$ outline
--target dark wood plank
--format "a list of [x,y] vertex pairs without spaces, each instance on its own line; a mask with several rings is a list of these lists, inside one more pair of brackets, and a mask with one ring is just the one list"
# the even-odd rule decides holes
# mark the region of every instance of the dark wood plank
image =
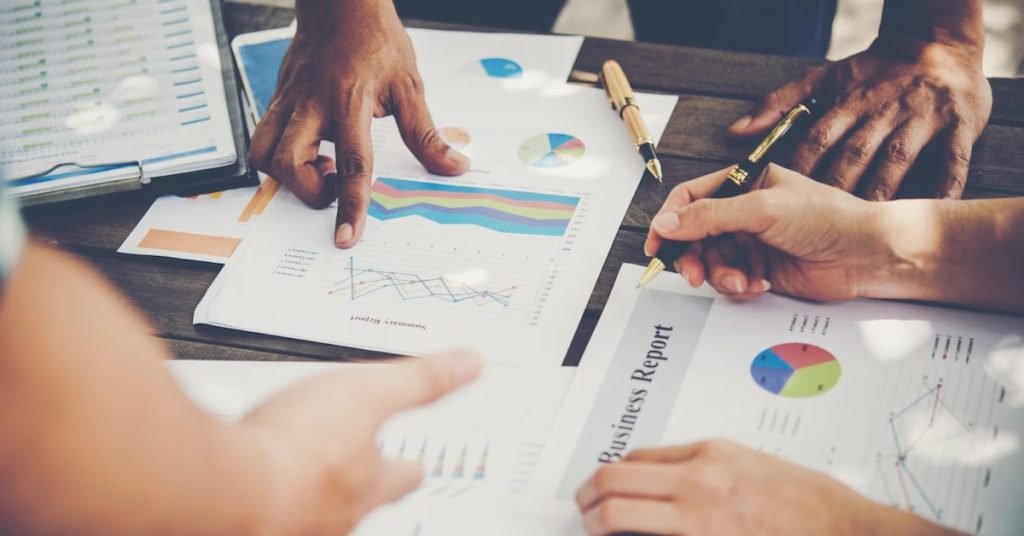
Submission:
[[274,353],[257,350],[244,349],[205,342],[161,338],[176,359],[203,360],[257,361],[315,361],[314,359],[300,357],[279,353]]

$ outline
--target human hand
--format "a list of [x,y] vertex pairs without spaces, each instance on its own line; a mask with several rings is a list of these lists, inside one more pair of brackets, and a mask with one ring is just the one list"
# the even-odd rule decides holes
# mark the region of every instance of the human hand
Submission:
[[894,197],[908,172],[929,145],[935,150],[934,184],[917,185],[915,191],[933,192],[935,197],[960,198],[965,187],[973,145],[988,122],[992,105],[991,88],[981,69],[981,47],[960,44],[931,42],[905,37],[888,36],[879,39],[867,50],[840,61],[809,69],[802,77],[767,94],[752,115],[741,118],[729,128],[732,135],[745,137],[764,134],[793,106],[811,95],[830,108],[814,125],[797,146],[787,164],[792,169],[871,200],[886,200]]
[[577,503],[583,515],[585,528],[590,535],[606,535],[625,532],[665,535],[718,535],[863,534],[910,534],[939,533],[942,529],[924,520],[872,502],[827,476],[787,462],[779,458],[724,441],[710,441],[690,445],[633,451],[618,463],[602,465],[577,493]]
[[685,182],[673,189],[652,224],[644,250],[651,256],[665,239],[693,242],[693,246],[676,262],[675,267],[695,287],[707,282],[718,291],[740,299],[754,297],[772,288],[782,293],[818,300],[842,300],[857,297],[868,276],[887,262],[889,256],[882,230],[873,217],[878,205],[866,202],[840,190],[823,185],[782,167],[770,165],[762,175],[752,192],[729,199],[707,199],[726,179],[727,169]]
[[403,360],[390,364],[364,365],[355,370],[346,370],[325,374],[299,383],[274,397],[247,415],[239,426],[245,443],[261,449],[276,478],[277,511],[267,515],[281,525],[261,528],[275,534],[348,534],[363,516],[379,505],[397,500],[418,486],[422,478],[420,466],[412,462],[382,459],[376,443],[377,430],[383,422],[397,412],[429,403],[473,380],[481,370],[481,361],[467,354]]
[[[417,71],[413,49],[391,2],[372,0],[298,0],[296,4],[298,28],[283,62],[275,95],[253,136],[250,157],[258,169],[278,179],[310,207],[323,208],[337,198],[338,210],[334,233],[336,246],[348,248],[356,244],[363,231],[369,202],[373,155],[370,128],[372,118],[394,114],[405,145],[432,174],[456,175],[468,170],[469,160],[443,142],[434,125],[424,100],[423,83]],[[318,154],[321,139],[335,142],[335,160]]]

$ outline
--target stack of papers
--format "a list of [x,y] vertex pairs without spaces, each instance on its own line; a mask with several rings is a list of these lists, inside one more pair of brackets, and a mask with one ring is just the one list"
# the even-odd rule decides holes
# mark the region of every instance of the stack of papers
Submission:
[[[139,165],[147,177],[157,177],[228,165],[237,159],[227,106],[211,6],[204,0],[148,0],[126,3],[114,9],[105,1],[85,0],[71,3],[55,0],[39,0],[34,2],[10,3],[0,9],[0,70],[6,81],[0,85],[0,121],[6,126],[0,136],[0,164],[14,194],[25,195],[139,177]],[[43,176],[37,175],[61,163],[100,167],[63,167]]]

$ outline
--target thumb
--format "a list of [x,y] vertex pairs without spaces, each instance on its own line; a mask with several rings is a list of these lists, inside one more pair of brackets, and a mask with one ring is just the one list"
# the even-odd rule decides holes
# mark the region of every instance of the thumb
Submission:
[[435,127],[424,98],[422,82],[407,86],[396,92],[394,113],[403,141],[417,159],[432,173],[449,176],[458,175],[467,171],[470,165],[469,158],[452,148],[444,141]]
[[368,508],[373,509],[381,505],[397,501],[417,488],[423,480],[423,472],[421,466],[414,462],[403,460],[382,460],[380,469],[367,497]]
[[807,71],[800,79],[792,81],[766,94],[752,113],[739,119],[729,127],[730,136],[743,137],[763,134],[771,128],[791,109],[804,99],[814,94],[825,73],[824,67],[816,67]]

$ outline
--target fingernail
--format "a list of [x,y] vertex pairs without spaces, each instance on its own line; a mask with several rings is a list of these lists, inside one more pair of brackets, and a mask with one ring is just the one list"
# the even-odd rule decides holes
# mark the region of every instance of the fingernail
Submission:
[[739,293],[744,292],[744,289],[738,277],[734,276],[728,276],[723,279],[723,286],[728,290],[732,292]]
[[447,153],[448,158],[452,160],[461,166],[467,167],[471,164],[471,160],[468,157],[457,150],[449,146]]
[[751,122],[753,118],[749,115],[742,117],[736,121],[730,126],[730,130],[742,130],[746,128]]
[[475,355],[463,355],[453,359],[452,368],[453,379],[460,384],[471,380],[480,374],[484,361]]
[[765,279],[761,279],[761,283],[763,290],[763,292],[768,292],[771,290],[772,286],[771,282]]
[[354,229],[352,225],[348,223],[345,223],[337,227],[336,231],[335,240],[337,246],[341,246],[351,240],[354,235]]
[[655,217],[652,221],[652,225],[655,229],[657,231],[664,233],[675,231],[679,226],[680,224],[678,216],[675,212],[665,212]]

